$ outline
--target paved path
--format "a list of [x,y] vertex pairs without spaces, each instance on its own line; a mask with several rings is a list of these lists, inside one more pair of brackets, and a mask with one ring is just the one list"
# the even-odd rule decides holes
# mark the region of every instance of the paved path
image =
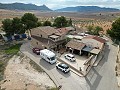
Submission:
[[105,51],[105,55],[103,59],[104,60],[101,60],[98,66],[91,69],[91,70],[87,76],[88,77],[80,77],[75,74],[71,72],[67,74],[65,74],[58,70],[56,70],[55,65],[51,65],[45,61],[40,59],[40,57],[32,53],[31,49],[29,47],[29,43],[27,43],[22,45],[21,50],[22,52],[33,60],[47,72],[48,74],[54,81],[57,85],[57,86],[61,85],[63,86],[61,90],[119,90],[117,86],[117,81],[115,75],[115,70],[114,70],[116,58],[117,48],[110,43],[107,44],[110,46],[107,46]]
[[101,60],[98,66],[93,68],[92,69],[88,75],[87,74],[86,80],[90,88],[90,90],[116,90],[120,90],[120,89],[118,89],[117,84],[116,78],[115,75],[115,65],[117,52],[117,48],[116,47],[111,44],[113,43],[108,42],[108,44],[105,50],[105,54],[103,60]]
[[40,60],[40,56],[34,54],[29,47],[29,43],[26,43],[21,46],[21,50],[23,53],[34,61],[46,71],[44,72],[48,72],[47,73],[54,81],[57,85],[57,86],[62,85],[62,89],[60,90],[88,90],[89,86],[88,86],[84,77],[80,77],[73,73],[74,72],[67,73],[69,74],[64,74],[64,73],[60,71],[55,68],[55,64],[53,65],[51,65],[45,61],[41,59]]

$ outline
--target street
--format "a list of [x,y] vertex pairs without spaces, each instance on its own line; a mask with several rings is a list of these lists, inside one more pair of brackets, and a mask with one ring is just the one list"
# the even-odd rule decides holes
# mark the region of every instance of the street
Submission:
[[120,89],[118,89],[117,82],[115,75],[115,65],[117,52],[117,48],[113,45],[111,44],[113,43],[108,42],[108,45],[106,46],[104,58],[101,60],[97,67],[93,67],[89,73],[86,78],[86,80],[90,88],[90,90],[116,90],[120,90]]
[[119,90],[117,86],[117,82],[115,76],[115,72],[114,70],[116,58],[117,48],[109,43],[108,44],[106,47],[105,51],[105,55],[103,59],[103,61],[102,59],[97,67],[93,67],[86,77],[80,77],[73,73],[74,72],[67,73],[69,74],[64,74],[64,73],[60,71],[55,68],[55,64],[53,65],[51,65],[47,62],[41,59],[39,55],[35,55],[30,48],[30,43],[28,42],[29,43],[24,43],[21,47],[21,52],[22,52],[27,56],[33,60],[35,62],[41,67],[44,69],[44,70],[51,78],[55,82],[57,86],[62,85],[62,86],[61,90]]
[[80,77],[75,74],[72,72],[65,74],[62,72],[56,69],[55,65],[56,64],[52,65],[45,61],[39,58],[41,57],[38,55],[34,55],[36,54],[32,53],[32,51],[29,46],[29,43],[26,43],[22,45],[21,48],[21,52],[25,53],[24,54],[30,58],[39,65],[39,66],[43,68],[46,73],[50,76],[53,81],[54,79],[54,82],[58,85],[56,86],[62,85],[62,86],[61,90],[88,90],[89,86],[88,86],[84,77]]

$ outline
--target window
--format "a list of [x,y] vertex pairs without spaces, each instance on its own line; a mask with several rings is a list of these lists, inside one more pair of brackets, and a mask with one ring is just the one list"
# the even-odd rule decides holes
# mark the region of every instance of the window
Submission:
[[42,38],[42,35],[41,36]]

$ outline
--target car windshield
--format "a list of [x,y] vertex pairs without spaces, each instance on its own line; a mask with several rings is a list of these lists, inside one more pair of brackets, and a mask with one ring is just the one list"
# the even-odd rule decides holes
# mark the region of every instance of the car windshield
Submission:
[[71,58],[75,58],[73,55]]
[[54,60],[55,60],[55,57],[52,57],[49,59]]
[[65,64],[60,64],[66,69],[70,68],[69,67],[69,66]]

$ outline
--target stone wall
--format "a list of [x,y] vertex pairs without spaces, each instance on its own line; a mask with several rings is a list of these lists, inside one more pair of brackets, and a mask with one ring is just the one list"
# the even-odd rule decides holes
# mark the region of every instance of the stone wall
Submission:
[[120,46],[118,46],[118,51],[116,63],[116,67],[115,68],[116,74],[118,85],[119,88],[120,86]]

